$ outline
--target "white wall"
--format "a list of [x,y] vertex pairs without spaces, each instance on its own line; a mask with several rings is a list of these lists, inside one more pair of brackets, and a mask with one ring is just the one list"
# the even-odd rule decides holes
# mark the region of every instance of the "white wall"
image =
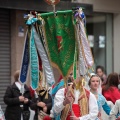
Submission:
[[114,14],[114,20],[113,27],[114,25],[113,31],[114,39],[114,43],[113,47],[114,51],[114,70],[115,72],[119,72],[120,74],[120,14]]

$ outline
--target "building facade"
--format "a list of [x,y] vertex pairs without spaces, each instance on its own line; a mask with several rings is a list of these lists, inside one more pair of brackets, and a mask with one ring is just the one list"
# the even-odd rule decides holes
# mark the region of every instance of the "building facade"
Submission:
[[[120,63],[119,65],[120,57],[119,53],[120,49],[119,47],[120,43],[120,32],[119,34],[120,28],[120,1],[118,0],[85,0],[72,0],[71,4],[70,1],[62,1],[56,6],[56,10],[62,10],[69,9],[73,7],[76,7],[81,6],[85,8],[85,10],[87,21],[86,23],[87,27],[87,32],[93,54],[95,60],[95,64],[94,69],[97,65],[101,65],[104,66],[107,74],[108,74],[114,71],[120,73]],[[24,14],[28,14],[30,10],[35,10],[41,12],[46,12],[52,11],[52,7],[48,5],[43,1],[39,0],[34,1],[30,0],[26,0],[22,1],[18,0],[17,1],[11,0],[11,2],[8,2],[8,0],[0,0],[0,32],[0,72],[0,106],[1,104],[4,110],[5,106],[3,103],[3,96],[7,86],[13,82],[13,77],[15,70],[20,69],[22,55],[23,49],[24,44],[25,34],[27,27],[25,24],[24,18]],[[54,70],[56,79],[59,77],[58,71]]]

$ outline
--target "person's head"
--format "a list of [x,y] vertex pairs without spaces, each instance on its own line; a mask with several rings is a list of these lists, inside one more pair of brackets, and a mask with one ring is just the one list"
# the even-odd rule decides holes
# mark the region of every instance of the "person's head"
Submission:
[[102,77],[104,73],[104,69],[103,66],[97,66],[96,69],[96,74],[100,77]]
[[107,80],[104,90],[106,90],[110,88],[111,86],[118,87],[119,81],[119,77],[117,73],[111,73],[110,75],[109,73]]
[[119,77],[117,73],[113,73],[109,74],[109,75],[107,79],[107,84],[109,84],[109,86],[116,86],[117,87],[119,83]]
[[18,82],[19,74],[20,74],[20,70],[17,70],[16,72],[15,70],[14,77],[15,82]]
[[120,73],[119,76],[119,81],[118,88],[120,91]]
[[101,87],[100,84],[101,81],[99,80],[101,80],[99,76],[97,75],[92,75],[90,78],[89,82],[88,83],[88,84],[90,88],[91,89],[95,91],[98,90],[99,86]]
[[119,85],[120,83],[120,73],[119,75]]
[[76,70],[76,79],[73,78],[73,72],[72,70],[68,78],[68,83],[69,85],[73,83],[75,86],[78,85],[80,85],[81,81],[81,77],[82,78],[80,75],[78,70]]

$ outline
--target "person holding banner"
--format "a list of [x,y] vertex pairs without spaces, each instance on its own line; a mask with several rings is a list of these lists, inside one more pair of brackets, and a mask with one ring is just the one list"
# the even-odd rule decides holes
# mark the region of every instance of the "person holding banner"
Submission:
[[[48,117],[50,113],[50,111],[52,108],[52,98],[50,94],[49,93],[49,89],[48,89],[45,87],[46,85],[43,86],[42,82],[44,81],[43,77],[42,72],[40,72],[41,76],[40,81],[39,79],[40,83],[39,81],[39,87],[36,89],[35,94],[32,100],[30,107],[32,110],[35,110],[35,113],[34,120],[44,120],[45,118],[45,117]],[[47,120],[48,120],[47,118],[46,119]]]
[[76,80],[73,81],[73,85],[70,86],[66,88],[63,88],[59,90],[58,91],[55,96],[54,100],[54,104],[53,109],[54,113],[57,114],[61,113],[61,120],[95,120],[96,116],[97,118],[98,112],[98,108],[97,101],[94,95],[85,89],[82,85],[82,81],[80,76],[77,70],[77,76]]
[[12,85],[8,86],[4,96],[4,101],[7,106],[5,112],[5,119],[8,120],[29,120],[30,114],[29,109],[30,99],[31,99],[29,87],[28,89],[27,85],[24,85],[24,92],[22,95],[21,90],[21,84],[18,79],[19,77],[20,72],[21,71],[17,70],[14,75],[14,79],[15,81]]

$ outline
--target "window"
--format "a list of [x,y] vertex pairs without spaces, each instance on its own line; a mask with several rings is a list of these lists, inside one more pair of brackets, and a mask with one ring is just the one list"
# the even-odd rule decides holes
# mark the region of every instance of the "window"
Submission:
[[104,67],[107,73],[113,72],[112,71],[112,14],[102,13],[104,14],[100,13],[95,13],[92,15],[86,16],[86,25],[88,38],[90,45],[93,55],[95,64],[94,65],[94,70],[97,65],[100,65]]

